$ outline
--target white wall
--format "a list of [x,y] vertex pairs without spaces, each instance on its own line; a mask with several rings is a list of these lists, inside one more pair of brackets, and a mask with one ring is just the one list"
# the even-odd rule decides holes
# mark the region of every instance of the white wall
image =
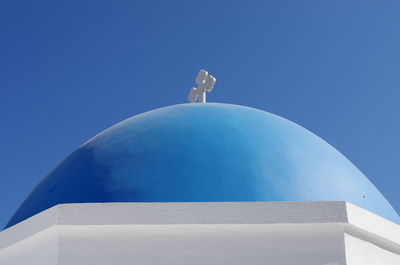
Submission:
[[134,264],[145,265],[149,264],[160,265],[256,265],[260,264],[291,265],[400,265],[400,226],[353,205],[343,202],[228,202],[226,203],[104,203],[59,205],[36,215],[12,227],[0,232],[0,265],[130,265]]
[[347,234],[345,234],[345,245],[347,265],[391,265],[400,264],[400,256],[398,253],[394,253],[379,247],[371,243]]
[[184,265],[195,264],[236,265],[264,264],[283,265],[334,265],[345,264],[343,236],[339,228],[313,225],[256,225],[138,225],[134,226],[96,226],[92,227],[78,226],[60,226],[60,264],[69,264],[124,265],[128,264],[155,265]]
[[15,243],[0,250],[0,265],[45,265],[49,264],[53,265],[57,264],[58,258],[58,248],[59,246],[58,241],[59,237],[58,234],[58,230],[56,227],[52,227],[41,232],[28,237]]

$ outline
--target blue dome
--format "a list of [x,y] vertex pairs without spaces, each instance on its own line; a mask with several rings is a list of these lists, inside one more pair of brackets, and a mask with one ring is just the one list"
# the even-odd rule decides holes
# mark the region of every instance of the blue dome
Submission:
[[12,217],[6,227],[11,226],[31,216],[60,203],[121,202],[199,202],[224,201],[348,201],[400,224],[400,218],[385,198],[361,172],[338,151],[321,139],[302,127],[280,117],[263,111],[236,105],[208,103],[206,104],[186,104],[170,106],[141,114],[130,118],[104,131],[81,146],[68,157],[40,182]]

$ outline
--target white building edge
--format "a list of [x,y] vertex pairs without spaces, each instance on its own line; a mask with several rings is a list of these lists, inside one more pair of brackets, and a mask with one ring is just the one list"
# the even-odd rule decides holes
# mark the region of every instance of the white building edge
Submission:
[[199,203],[100,203],[66,204],[57,205],[5,230],[0,233],[0,265],[72,265],[129,265],[133,264],[148,265],[221,265],[230,264],[317,265],[400,265],[400,226],[370,212],[343,201],[332,202],[221,202]]

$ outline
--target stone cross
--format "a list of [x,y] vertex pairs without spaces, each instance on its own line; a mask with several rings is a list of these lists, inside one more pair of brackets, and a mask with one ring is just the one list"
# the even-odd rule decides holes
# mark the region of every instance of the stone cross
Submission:
[[206,92],[211,92],[216,82],[216,78],[215,78],[211,75],[209,75],[207,71],[203,70],[200,70],[197,76],[195,81],[198,85],[198,88],[192,87],[189,93],[188,98],[189,102],[194,103],[206,103]]

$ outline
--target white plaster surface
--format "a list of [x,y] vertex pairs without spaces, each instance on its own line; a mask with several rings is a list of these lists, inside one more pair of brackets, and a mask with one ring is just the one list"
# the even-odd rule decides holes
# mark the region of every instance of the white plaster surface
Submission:
[[[292,225],[274,225],[273,229],[264,225],[142,225],[128,227],[111,225],[106,227],[93,226],[89,228],[82,226],[61,226],[60,231],[60,264],[177,264],[274,264],[301,264],[316,265],[333,263],[338,264],[344,264],[343,237],[335,228],[317,229],[312,226]],[[307,245],[303,242],[312,242]],[[298,263],[300,258],[303,263]]]
[[58,205],[26,220],[0,233],[0,264],[65,264],[100,265],[155,264],[159,265],[202,264],[243,264],[306,265],[377,264],[400,265],[400,226],[346,202],[233,202],[217,203],[112,203],[70,204]]
[[57,227],[54,227],[47,229],[23,239],[16,242],[15,243],[0,249],[0,265],[15,265],[30,264],[37,265],[41,264],[45,265],[50,264],[59,264],[58,253],[59,246],[58,242],[59,238],[58,231]]
[[353,265],[366,264],[371,265],[400,264],[400,255],[379,247],[375,245],[370,242],[362,240],[356,237],[345,234],[345,245],[346,257],[347,265]]

